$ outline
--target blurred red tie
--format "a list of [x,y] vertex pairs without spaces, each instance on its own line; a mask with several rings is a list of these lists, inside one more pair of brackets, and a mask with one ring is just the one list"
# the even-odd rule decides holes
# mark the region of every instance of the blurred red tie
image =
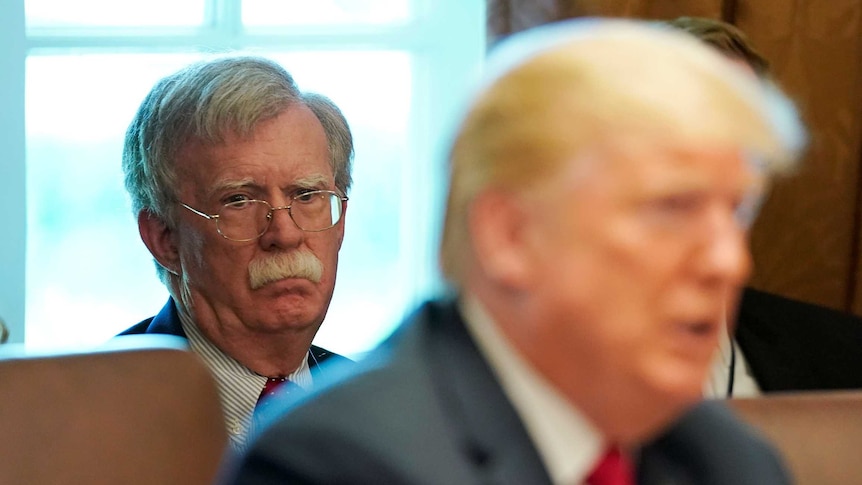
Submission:
[[626,456],[622,454],[618,448],[611,448],[605,454],[597,463],[595,467],[586,480],[587,485],[635,485],[634,473],[632,464]]
[[300,388],[296,383],[283,376],[273,377],[268,378],[263,389],[260,394],[257,401],[256,407],[259,411],[263,407],[265,407],[269,398],[277,394],[286,394]]
[[280,388],[286,382],[290,382],[287,377],[281,376],[279,377],[269,377],[266,382],[264,387],[259,396],[257,402],[260,403],[265,397],[269,397],[275,394],[276,389]]

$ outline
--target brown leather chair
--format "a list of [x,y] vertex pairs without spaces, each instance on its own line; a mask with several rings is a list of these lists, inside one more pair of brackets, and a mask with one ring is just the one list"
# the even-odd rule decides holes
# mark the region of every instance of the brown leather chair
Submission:
[[798,485],[833,485],[862,484],[862,391],[844,391],[805,392],[768,394],[757,398],[731,399],[727,402],[740,416],[762,432],[782,453]]
[[186,485],[209,484],[215,480],[228,441],[214,380],[201,360],[185,348],[185,341],[176,337],[144,335],[115,338],[103,348],[35,354],[11,343],[0,347],[0,484],[134,484]]

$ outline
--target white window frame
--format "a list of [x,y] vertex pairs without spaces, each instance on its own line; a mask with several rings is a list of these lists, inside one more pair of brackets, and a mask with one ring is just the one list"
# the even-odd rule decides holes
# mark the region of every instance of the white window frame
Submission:
[[0,236],[0,318],[4,319],[9,329],[11,342],[22,342],[24,337],[26,219],[24,95],[25,77],[25,60],[27,49],[24,26],[24,0],[1,2],[0,8],[0,63],[0,131],[3,160],[0,164],[0,191],[6,198],[6,204],[0,204],[0,226],[3,230]]

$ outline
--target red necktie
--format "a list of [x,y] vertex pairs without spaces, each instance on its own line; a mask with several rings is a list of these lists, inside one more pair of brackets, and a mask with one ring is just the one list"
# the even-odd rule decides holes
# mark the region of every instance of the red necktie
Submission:
[[587,485],[635,485],[634,474],[632,465],[628,458],[620,452],[619,448],[610,448],[597,464],[586,480]]
[[275,394],[276,389],[282,386],[285,382],[289,382],[285,376],[281,376],[277,377],[269,377],[266,382],[265,385],[258,398],[258,403],[266,397],[269,397]]
[[272,377],[268,378],[263,389],[258,398],[256,406],[259,409],[266,406],[267,402],[273,396],[277,394],[285,394],[293,391],[299,388],[299,386],[285,376],[281,376],[277,377]]

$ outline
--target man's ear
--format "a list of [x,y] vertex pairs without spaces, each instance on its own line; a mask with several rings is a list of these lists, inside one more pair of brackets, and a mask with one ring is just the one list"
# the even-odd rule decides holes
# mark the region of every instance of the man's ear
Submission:
[[180,259],[176,244],[174,240],[174,233],[160,217],[151,212],[146,210],[141,210],[138,215],[138,222],[139,232],[142,240],[156,261],[168,271],[174,275],[178,275],[180,271]]
[[527,214],[515,195],[505,191],[489,190],[477,196],[472,203],[468,217],[468,225],[477,264],[488,277],[509,288],[524,288],[530,284],[531,271],[529,242],[525,231]]

